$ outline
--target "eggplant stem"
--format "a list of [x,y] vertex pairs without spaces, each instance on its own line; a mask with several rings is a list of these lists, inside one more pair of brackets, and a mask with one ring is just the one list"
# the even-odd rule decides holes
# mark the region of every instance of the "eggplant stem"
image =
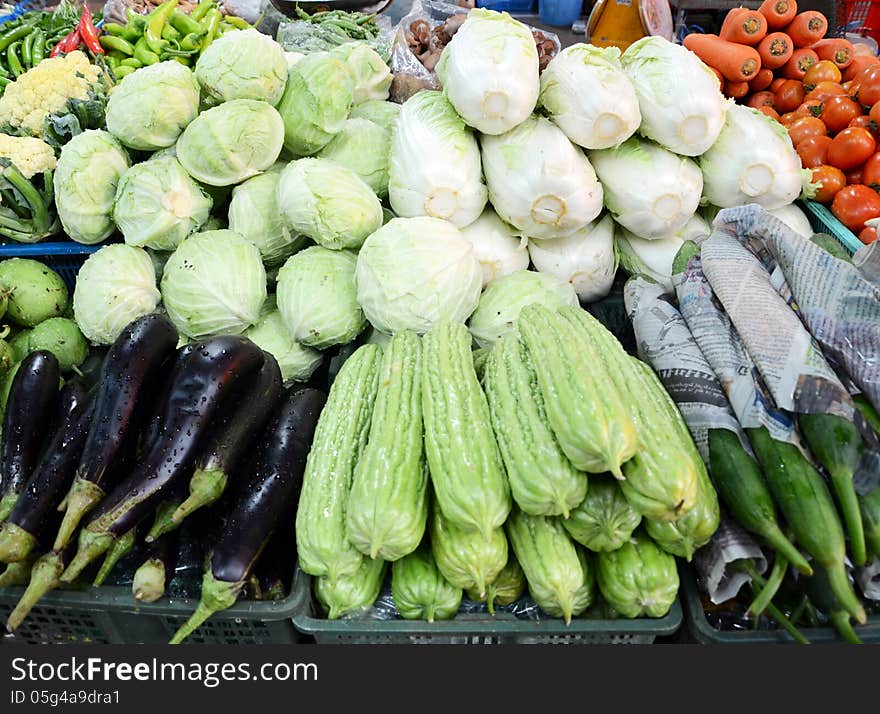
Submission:
[[37,543],[36,538],[17,524],[7,521],[0,528],[0,562],[10,563],[25,560]]
[[12,511],[18,499],[19,494],[13,493],[6,493],[0,500],[0,523],[5,522]]
[[32,557],[25,560],[8,564],[5,570],[0,575],[0,588],[11,587],[25,585],[29,582],[34,560]]
[[113,542],[114,538],[111,533],[96,533],[85,529],[81,531],[76,555],[61,576],[61,582],[72,583],[90,563],[109,549]]
[[112,571],[119,560],[133,548],[135,540],[135,530],[134,528],[116,539],[107,552],[104,560],[93,582],[93,586],[101,586]]
[[83,517],[92,510],[105,495],[104,491],[98,486],[90,481],[82,479],[76,479],[73,484],[65,500],[66,504],[65,514],[52,548],[59,551],[64,549],[73,537]]
[[163,501],[157,508],[153,525],[145,538],[145,542],[152,543],[165,533],[175,530],[179,525],[180,522],[173,519],[173,513],[175,513],[179,503],[175,501]]
[[191,616],[178,630],[168,644],[180,644],[208,619],[214,614],[230,607],[235,603],[244,585],[244,581],[234,582],[221,581],[214,578],[209,566],[203,577],[200,601],[195,611]]
[[61,573],[64,568],[60,553],[50,552],[36,561],[33,566],[29,583],[24,593],[7,620],[7,630],[12,633],[21,625],[33,608],[44,595],[58,586]]
[[161,560],[152,558],[144,562],[136,571],[133,578],[132,589],[135,600],[139,602],[151,603],[162,597],[165,591],[165,567]]
[[195,471],[190,481],[190,494],[178,507],[170,517],[177,524],[198,509],[216,502],[225,490],[227,482],[227,475],[219,469],[199,470]]

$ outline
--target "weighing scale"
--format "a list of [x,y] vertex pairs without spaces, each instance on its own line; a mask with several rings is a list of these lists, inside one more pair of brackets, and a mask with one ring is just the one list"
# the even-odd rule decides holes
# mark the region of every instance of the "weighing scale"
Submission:
[[596,0],[588,19],[586,33],[589,43],[601,47],[614,46],[623,51],[633,43],[645,36],[658,36],[673,41],[673,18],[668,0]]

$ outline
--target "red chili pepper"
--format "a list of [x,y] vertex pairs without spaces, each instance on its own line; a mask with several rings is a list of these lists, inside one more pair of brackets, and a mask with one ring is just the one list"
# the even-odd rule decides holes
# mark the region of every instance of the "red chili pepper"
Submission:
[[104,50],[100,44],[98,37],[98,31],[92,21],[92,15],[89,9],[84,5],[81,17],[77,28],[86,47],[93,55],[104,54]]
[[61,53],[67,53],[77,48],[79,44],[80,37],[78,28],[74,28],[71,32],[56,44],[50,53],[49,57],[55,57]]

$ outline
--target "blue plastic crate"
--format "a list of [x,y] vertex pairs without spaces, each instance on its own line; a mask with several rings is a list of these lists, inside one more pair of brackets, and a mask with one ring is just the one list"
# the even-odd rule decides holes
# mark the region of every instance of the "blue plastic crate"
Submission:
[[863,245],[854,234],[835,217],[823,204],[810,200],[804,200],[802,203],[813,228],[817,232],[825,233],[832,236],[836,240],[852,255]]
[[54,270],[61,276],[70,291],[74,287],[76,276],[81,266],[90,255],[100,249],[105,244],[86,245],[70,241],[63,242],[48,242],[28,244],[20,243],[9,243],[0,245],[0,261],[14,257],[30,258],[38,260]]
[[507,12],[514,15],[534,14],[537,6],[537,0],[477,0],[476,6],[499,12]]

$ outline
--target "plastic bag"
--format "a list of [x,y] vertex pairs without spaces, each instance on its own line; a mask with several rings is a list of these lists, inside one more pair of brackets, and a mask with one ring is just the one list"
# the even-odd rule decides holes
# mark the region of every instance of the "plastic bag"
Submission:
[[286,51],[307,54],[315,52],[329,51],[340,45],[357,41],[367,42],[388,63],[390,58],[392,29],[390,21],[381,15],[377,15],[374,22],[379,32],[372,38],[351,37],[334,26],[311,22],[301,19],[281,22],[277,28],[275,39]]

